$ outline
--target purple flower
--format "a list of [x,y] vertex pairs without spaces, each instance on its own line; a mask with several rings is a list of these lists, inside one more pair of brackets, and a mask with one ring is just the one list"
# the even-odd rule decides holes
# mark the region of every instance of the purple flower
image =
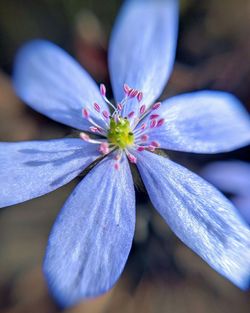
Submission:
[[[176,0],[149,1],[127,1],[123,7],[112,35],[109,53],[109,67],[116,105],[111,104],[106,97],[106,88],[102,84],[99,90],[88,74],[67,54],[51,43],[39,40],[29,43],[22,48],[17,57],[14,74],[14,84],[18,95],[33,108],[53,119],[80,130],[80,138],[0,144],[0,186],[1,190],[0,207],[12,205],[47,193],[69,182],[93,162],[97,163],[83,179],[69,197],[55,223],[50,236],[44,263],[44,270],[51,292],[62,305],[69,306],[85,298],[96,296],[110,289],[121,275],[131,248],[135,225],[135,196],[129,161],[136,164],[152,203],[179,238],[217,271],[242,289],[248,288],[250,269],[250,230],[243,222],[230,202],[214,188],[193,173],[156,153],[158,148],[201,153],[213,153],[229,151],[250,143],[250,124],[248,116],[239,102],[234,96],[223,92],[203,91],[176,96],[161,103],[155,101],[162,92],[173,66],[177,33],[178,7]],[[100,136],[94,139],[91,133]]]
[[225,161],[215,162],[211,163],[204,167],[201,173],[202,176],[221,190],[226,193],[232,195],[231,199],[247,223],[250,225],[250,164],[246,162],[240,161]]

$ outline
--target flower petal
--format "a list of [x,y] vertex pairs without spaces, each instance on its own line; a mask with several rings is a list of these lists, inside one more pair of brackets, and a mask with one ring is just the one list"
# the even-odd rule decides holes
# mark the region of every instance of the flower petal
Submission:
[[246,162],[240,161],[220,161],[218,162],[213,162],[204,167],[200,174],[203,177],[208,181],[213,184],[224,192],[228,192],[237,195],[245,195],[245,196],[249,195],[250,189],[250,164]]
[[223,161],[213,162],[204,167],[200,174],[203,177],[208,181],[224,192],[232,194],[231,200],[239,211],[247,223],[250,224],[250,194],[249,196],[250,188],[250,165],[249,163],[237,160],[238,161]]
[[0,188],[1,192],[0,199],[0,207],[12,205],[43,195],[52,191],[67,183],[79,174],[86,167],[96,159],[100,155],[95,145],[86,143],[79,139],[63,139],[44,141],[37,141],[10,143],[0,143]]
[[44,263],[44,269],[49,285],[50,290],[61,305],[66,306],[72,305],[83,299],[99,295],[110,289],[118,279],[125,265],[131,246],[134,233],[135,221],[135,198],[132,179],[128,163],[124,156],[122,160],[118,171],[114,166],[114,159],[107,157],[91,170],[83,180],[76,188],[65,204],[52,230]]
[[94,110],[93,105],[96,101],[104,110],[108,110],[106,103],[103,100],[95,83],[89,75],[73,58],[60,48],[52,43],[44,40],[35,40],[28,43],[22,47],[17,56],[14,68],[14,86],[18,95],[35,110],[57,121],[81,130],[88,130],[89,126],[89,122],[82,117],[82,107],[87,108],[91,114],[101,127],[105,125],[99,113]]
[[[143,102],[148,106],[157,98],[161,95],[161,94],[173,67],[177,37],[178,13],[178,1],[174,0],[165,0],[131,1],[127,1],[122,9],[112,34],[109,53],[109,64],[112,84],[115,98],[119,102],[124,97],[123,86],[126,82],[130,87],[141,90],[144,95]],[[125,117],[130,111],[134,111],[138,103],[135,101],[130,101],[125,107],[123,114]]]
[[137,164],[144,183],[151,199],[152,203],[179,238],[188,246],[198,254],[212,267],[217,271],[242,289],[248,288],[250,279],[250,230],[241,219],[236,210],[228,200],[212,186],[196,175],[183,167],[174,163],[170,160],[146,151],[137,154]]
[[[232,95],[224,92],[210,91],[200,91],[176,96],[165,101],[156,113],[160,115],[159,119],[164,119],[164,124],[160,127],[152,128],[149,132],[149,140],[158,141],[162,148],[189,152],[204,153],[217,153],[230,151],[241,147],[250,143],[250,121],[249,116],[239,101]],[[149,117],[143,121],[149,123]]]

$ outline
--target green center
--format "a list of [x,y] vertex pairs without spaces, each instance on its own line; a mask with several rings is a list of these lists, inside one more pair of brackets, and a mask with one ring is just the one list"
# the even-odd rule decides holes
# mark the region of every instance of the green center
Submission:
[[110,128],[108,132],[108,141],[113,144],[122,149],[126,148],[129,144],[130,145],[134,143],[134,136],[130,126],[129,120],[119,117],[119,121],[118,119],[117,123],[113,117],[110,120]]

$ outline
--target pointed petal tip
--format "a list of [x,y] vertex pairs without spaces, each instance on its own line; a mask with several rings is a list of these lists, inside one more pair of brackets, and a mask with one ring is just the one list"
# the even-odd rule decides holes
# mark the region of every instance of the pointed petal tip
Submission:
[[[112,288],[121,275],[131,248],[135,224],[135,203],[132,179],[128,163],[125,157],[120,163],[119,171],[115,170],[113,157],[103,160],[85,176],[67,200],[52,229],[49,240],[44,261],[43,268],[51,293],[62,307],[68,307],[76,304],[81,301],[101,295]],[[126,201],[122,198],[126,193]],[[98,194],[94,193],[98,188]]]

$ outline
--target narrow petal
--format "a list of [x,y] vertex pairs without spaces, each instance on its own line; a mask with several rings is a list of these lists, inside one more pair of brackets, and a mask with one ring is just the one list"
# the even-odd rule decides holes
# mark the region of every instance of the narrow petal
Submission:
[[[250,142],[250,121],[249,116],[239,101],[232,95],[224,92],[210,91],[200,91],[176,96],[165,101],[156,113],[160,115],[159,119],[164,119],[164,124],[159,127],[152,128],[149,133],[149,139],[158,141],[162,148],[181,151],[201,153],[217,153],[230,151],[249,144]],[[143,122],[149,123],[149,120],[145,119]]]
[[[172,70],[174,61],[177,37],[178,11],[178,0],[149,0],[145,1],[141,0],[135,1],[130,0],[125,2],[113,31],[110,44],[109,57],[109,64],[112,84],[115,98],[118,102],[124,97],[123,86],[126,82],[130,87],[141,90],[144,96],[142,102],[148,106],[157,98],[160,96]],[[131,111],[135,111],[136,105],[138,105],[137,101],[132,101],[125,106],[123,116],[127,115]]]
[[45,141],[37,141],[10,143],[0,143],[0,207],[12,205],[43,195],[52,191],[67,183],[75,177],[82,171],[100,155],[97,150],[96,145],[88,144],[79,139],[72,139],[61,139]]
[[213,268],[240,288],[244,289],[249,287],[250,271],[250,230],[241,219],[236,210],[228,200],[213,187],[195,174],[165,158],[146,151],[137,154],[137,162],[139,170],[151,200],[153,204],[167,223],[181,240],[204,259]]
[[122,160],[118,171],[114,166],[114,159],[107,157],[91,170],[83,180],[76,188],[65,204],[52,230],[44,263],[44,270],[52,293],[62,306],[70,306],[85,298],[97,296],[107,291],[115,284],[123,269],[131,248],[135,224],[135,198],[132,179],[128,163],[125,156]]
[[34,109],[54,120],[81,130],[88,130],[89,122],[82,117],[82,109],[86,107],[99,125],[104,126],[104,123],[99,113],[94,110],[93,105],[96,101],[101,106],[103,110],[108,110],[107,106],[100,95],[99,89],[95,83],[89,75],[73,58],[60,48],[52,43],[44,40],[35,40],[28,43],[22,47],[17,55],[14,70],[14,86],[18,95],[29,105]]

